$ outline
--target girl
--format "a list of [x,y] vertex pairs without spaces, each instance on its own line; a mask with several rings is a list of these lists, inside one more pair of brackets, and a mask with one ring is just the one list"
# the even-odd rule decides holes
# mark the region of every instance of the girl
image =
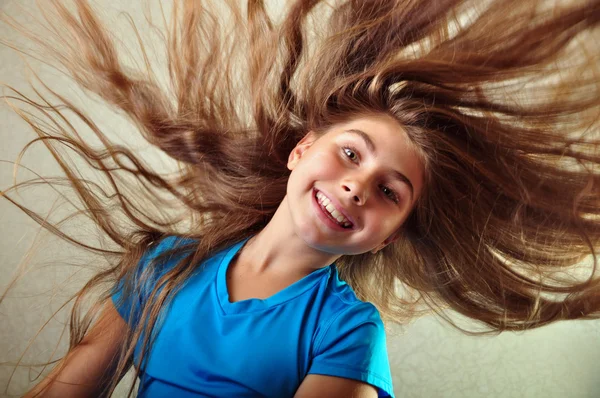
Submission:
[[[597,318],[600,313],[599,279],[594,277],[599,229],[598,162],[599,48],[593,45],[600,23],[600,2],[586,1],[552,4],[530,0],[349,1],[333,4],[309,0],[292,2],[279,21],[272,18],[261,0],[248,1],[243,7],[228,3],[231,19],[226,26],[212,5],[196,1],[175,3],[165,37],[169,85],[165,89],[154,73],[142,44],[146,73],[124,67],[111,35],[85,0],[70,9],[57,1],[45,13],[48,31],[39,37],[6,18],[67,70],[80,85],[126,113],[149,142],[180,163],[179,175],[171,176],[154,171],[124,146],[115,145],[78,106],[46,86],[49,94],[32,99],[14,90],[13,98],[39,113],[20,112],[59,163],[90,217],[115,245],[107,249],[67,234],[17,202],[7,188],[2,195],[62,238],[105,256],[109,265],[74,296],[69,351],[44,380],[25,396],[110,396],[121,377],[133,365],[140,382],[137,396],[186,396],[359,397],[393,396],[383,322],[405,322],[424,312],[423,305],[455,324],[441,310],[447,307],[490,326],[487,333],[528,329],[565,319]],[[59,147],[68,147],[108,178],[108,188],[78,177]],[[595,258],[589,279],[575,282],[558,275],[590,254]],[[91,290],[108,282],[109,286],[82,319],[79,314],[82,301]],[[101,147],[85,142],[67,116],[74,115],[100,139]],[[136,205],[140,196],[153,199],[147,206]]]

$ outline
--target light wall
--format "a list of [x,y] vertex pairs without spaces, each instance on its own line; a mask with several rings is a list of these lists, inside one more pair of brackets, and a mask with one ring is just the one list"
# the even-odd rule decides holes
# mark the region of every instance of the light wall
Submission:
[[[397,397],[538,397],[542,398],[600,397],[599,363],[600,359],[600,321],[565,322],[520,334],[506,333],[496,337],[470,337],[457,332],[432,316],[417,321],[406,329],[405,333],[388,338],[389,353]],[[33,263],[64,261],[65,267],[46,267],[28,277],[5,299],[0,308],[0,362],[16,360],[52,310],[56,310],[66,295],[81,286],[87,274],[79,275],[66,265],[73,254],[58,242],[42,246]],[[37,225],[5,200],[0,200],[0,288],[4,290],[37,232]],[[134,146],[141,152],[152,150],[133,133],[132,127],[123,118],[94,98],[87,98],[64,76],[37,63],[42,79],[80,103],[105,130]],[[4,103],[0,105],[0,159],[13,161],[26,142],[34,137],[33,131]],[[30,93],[23,62],[16,52],[0,45],[0,80]],[[53,321],[24,358],[28,361],[48,360],[59,338],[63,326]],[[99,1],[107,15],[112,32],[122,32],[127,20],[116,15],[121,10],[130,11],[138,23],[143,21],[138,2]],[[44,147],[38,144],[23,159],[25,165],[46,176],[60,171]],[[2,0],[0,8],[23,21],[31,20],[19,7],[39,17],[33,1]],[[56,195],[48,190],[36,191],[24,201],[39,210],[46,210],[53,206]],[[27,388],[29,375],[25,369],[19,369],[14,374],[8,393],[16,394]],[[0,162],[0,189],[12,184],[12,165]],[[13,370],[11,365],[1,365],[0,370],[0,386],[4,391]],[[2,24],[0,31],[1,39],[17,39],[15,33]],[[20,180],[33,175],[22,169],[19,173]],[[119,35],[125,41],[133,39],[130,34]],[[114,396],[124,396],[124,385]],[[67,313],[62,311],[59,318],[66,322]],[[67,336],[63,336],[60,347],[64,349]],[[165,159],[154,154],[156,163]],[[141,34],[147,33],[141,24]]]

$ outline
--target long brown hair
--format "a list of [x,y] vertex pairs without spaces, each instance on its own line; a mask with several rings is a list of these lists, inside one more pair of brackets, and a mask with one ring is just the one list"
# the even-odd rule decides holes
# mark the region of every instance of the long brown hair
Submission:
[[[113,245],[109,250],[66,233],[10,196],[15,187],[4,190],[2,196],[65,241],[104,255],[110,265],[75,294],[70,327],[70,350],[80,343],[100,307],[96,304],[82,318],[80,307],[86,294],[98,285],[124,280],[126,294],[134,294],[135,268],[146,249],[170,234],[195,240],[172,250],[183,255],[177,265],[159,279],[143,311],[147,329],[135,324],[122,349],[117,375],[128,369],[135,344],[142,335],[146,355],[160,310],[205,257],[264,228],[285,196],[288,173],[286,162],[289,152],[308,130],[323,134],[336,124],[364,114],[388,114],[399,122],[420,154],[425,168],[425,188],[403,227],[401,238],[374,255],[341,256],[337,263],[341,277],[351,285],[360,299],[374,302],[385,321],[405,323],[431,310],[470,335],[529,329],[560,320],[596,318],[600,315],[600,291],[595,273],[600,224],[598,127],[600,107],[600,50],[588,42],[599,35],[600,1],[576,1],[551,6],[541,1],[382,0],[337,2],[334,7],[318,0],[302,0],[291,3],[280,20],[271,17],[262,1],[248,1],[246,10],[227,2],[232,30],[224,34],[222,16],[200,0],[175,3],[166,30],[147,19],[164,36],[169,80],[167,89],[158,79],[141,44],[145,70],[127,68],[119,56],[113,38],[86,1],[78,1],[72,11],[56,0],[44,14],[48,34],[42,37],[5,17],[79,84],[126,114],[147,141],[180,163],[179,174],[166,176],[148,165],[128,147],[111,143],[99,126],[71,101],[48,87],[34,99],[11,87],[13,102],[36,111],[19,113],[49,149],[67,177],[44,181],[50,184],[69,183],[86,207],[78,214],[91,218]],[[107,178],[105,187],[77,175],[59,149],[68,148]],[[591,255],[594,263],[590,278],[575,282],[560,275]],[[483,333],[463,330],[444,311],[448,308],[489,326]],[[81,138],[67,114],[90,129],[101,142],[95,147]],[[137,197],[151,198],[155,207],[135,206]],[[106,288],[97,303],[106,302],[114,290]],[[105,394],[110,395],[118,382],[116,377],[107,384]],[[18,183],[19,188],[38,183],[39,179]]]

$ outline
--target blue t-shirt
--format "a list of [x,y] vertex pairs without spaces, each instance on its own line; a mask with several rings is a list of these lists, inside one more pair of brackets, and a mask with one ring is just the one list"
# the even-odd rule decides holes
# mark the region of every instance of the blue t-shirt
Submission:
[[[248,239],[244,240],[207,258],[201,268],[188,279],[165,311],[152,348],[141,370],[138,397],[292,397],[307,374],[319,374],[360,380],[376,387],[380,397],[394,396],[386,346],[386,338],[382,321],[376,308],[371,304],[358,300],[349,285],[339,279],[335,263],[317,270],[267,299],[249,299],[230,303],[226,281],[226,271],[231,260]],[[180,238],[168,237],[147,252],[140,263],[142,269],[151,258],[172,247]],[[112,299],[122,317],[127,320],[131,309],[132,298],[122,297],[118,286]],[[167,259],[160,268],[163,272],[182,258],[175,256]],[[139,341],[133,359],[138,363],[141,341]],[[151,286],[142,287],[141,297],[151,292]]]

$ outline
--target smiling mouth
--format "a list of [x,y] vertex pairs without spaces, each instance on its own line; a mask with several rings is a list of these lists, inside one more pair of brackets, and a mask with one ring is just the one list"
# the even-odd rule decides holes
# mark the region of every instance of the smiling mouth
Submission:
[[[318,205],[327,218],[341,228],[349,230],[349,229],[353,229],[354,225],[342,215],[342,217],[344,217],[345,221],[340,222],[332,215],[320,201],[317,195],[320,191],[316,190],[315,189],[314,195],[313,195]],[[325,195],[322,192],[321,195]]]

